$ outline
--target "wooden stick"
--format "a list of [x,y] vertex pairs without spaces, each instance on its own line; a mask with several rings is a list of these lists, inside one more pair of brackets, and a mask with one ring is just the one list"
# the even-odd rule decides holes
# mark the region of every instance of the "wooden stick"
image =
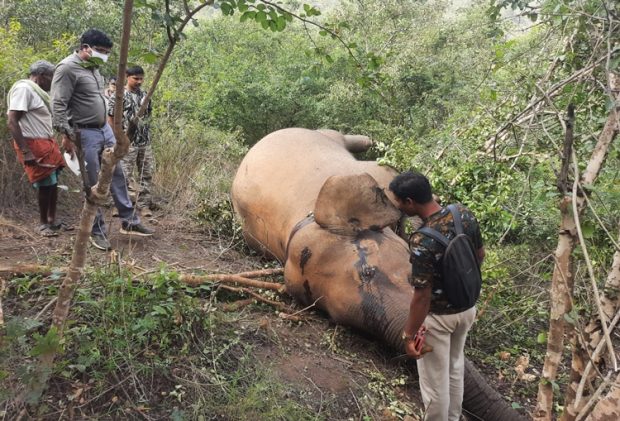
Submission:
[[[287,311],[287,306],[280,302],[270,300],[246,288],[242,288],[232,287],[224,285],[220,285],[220,288],[235,292],[248,294],[260,301],[268,304],[282,309]],[[295,313],[291,314],[284,311],[278,313],[279,317],[285,320],[296,321],[301,321],[303,317],[297,316],[297,314],[313,306],[316,302],[305,309],[299,311]],[[250,305],[253,299],[247,300],[241,300],[231,304],[238,304],[241,306]],[[238,307],[231,310],[236,310],[241,307]]]
[[0,326],[1,328],[4,324],[4,320],[2,302],[2,298],[4,294],[6,287],[6,285],[5,280],[0,278]]
[[40,274],[46,276],[50,275],[54,271],[66,273],[67,269],[66,267],[56,268],[44,265],[23,263],[25,264],[9,265],[0,265],[0,277],[6,275],[10,276],[13,275],[19,275]]
[[574,167],[575,180],[573,188],[572,199],[573,216],[575,220],[575,226],[582,251],[590,277],[594,300],[599,314],[599,320],[601,324],[604,340],[607,346],[614,373],[618,371],[618,365],[610,335],[610,330],[608,326],[608,319],[603,309],[593,267],[590,259],[582,232],[579,217],[580,210],[577,203],[578,183],[578,162],[573,149],[572,156]]
[[[599,340],[597,345],[588,362],[582,373],[582,378],[577,388],[576,393],[575,402],[575,406],[579,406],[582,398],[586,382],[590,377],[590,372],[594,366],[593,362],[598,360],[599,355],[602,351],[606,344],[603,340]],[[615,316],[611,321],[609,326],[610,330],[615,328],[616,325],[620,319],[620,311],[619,309]]]
[[179,278],[180,281],[191,286],[195,286],[203,284],[207,282],[218,282],[235,283],[244,286],[265,289],[274,290],[280,293],[285,292],[285,285],[278,283],[267,282],[251,279],[237,275],[216,274],[212,275],[200,275],[182,274]]
[[36,241],[37,240],[41,239],[36,237],[28,231],[24,229],[19,226],[12,224],[6,221],[5,218],[0,218],[0,224],[1,226],[5,226],[11,229],[13,229],[21,232],[27,235],[32,239]]
[[[180,274],[180,281],[193,286],[202,284],[206,282],[229,282],[250,287],[274,290],[280,293],[285,292],[285,286],[280,283],[267,282],[250,279],[265,276],[279,275],[283,273],[283,268],[275,268],[255,271],[243,272],[236,274],[210,274],[206,275]],[[53,268],[49,266],[34,264],[19,264],[17,265],[0,265],[0,278],[4,275],[12,276],[17,275],[21,275],[38,274],[48,276],[54,272],[67,273],[67,267]]]
[[257,300],[254,298],[247,298],[249,299],[244,299],[235,301],[230,303],[227,303],[222,306],[222,310],[226,312],[238,311],[242,308],[252,304]]
[[268,276],[283,275],[285,269],[281,268],[274,268],[272,269],[267,269],[245,272],[239,273],[236,275],[247,278],[252,278]]

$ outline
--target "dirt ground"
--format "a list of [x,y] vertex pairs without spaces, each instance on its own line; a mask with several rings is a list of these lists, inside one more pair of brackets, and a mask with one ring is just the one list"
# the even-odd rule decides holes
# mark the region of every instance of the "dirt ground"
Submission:
[[[267,364],[279,379],[290,387],[287,396],[306,405],[320,419],[365,420],[369,419],[388,420],[404,419],[415,420],[421,413],[421,402],[414,365],[380,344],[347,328],[334,325],[321,312],[305,311],[303,321],[298,323],[283,320],[274,312],[255,310],[251,306],[246,309],[250,328],[263,328],[271,339],[257,347],[256,358]],[[99,265],[119,260],[144,272],[155,271],[164,264],[169,268],[184,272],[197,270],[213,273],[236,273],[264,268],[266,263],[258,257],[244,254],[227,239],[211,237],[199,224],[169,205],[165,209],[155,212],[152,218],[144,218],[144,223],[156,229],[156,234],[149,238],[136,238],[119,234],[120,220],[111,216],[111,209],[105,209],[105,219],[109,226],[110,239],[116,251],[109,253],[89,247],[87,258],[88,265]],[[38,222],[34,203],[30,208],[13,208],[0,210],[0,266],[38,263],[55,267],[68,266],[71,254],[75,231],[61,232],[58,237],[42,238],[33,231]],[[61,197],[58,216],[67,224],[77,226],[80,205],[75,196],[63,202]],[[11,314],[11,308],[4,308],[5,317]]]
[[[285,321],[274,312],[255,310],[250,306],[245,311],[249,312],[250,328],[258,327],[266,331],[271,340],[261,344],[255,356],[270,367],[275,376],[291,388],[286,394],[298,402],[304,402],[308,409],[315,413],[317,419],[372,419],[391,420],[402,419],[402,411],[411,414],[419,413],[420,400],[414,366],[372,340],[341,326],[335,326],[320,312],[306,311],[302,322]],[[120,234],[120,219],[112,217],[112,209],[105,209],[105,217],[114,251],[110,253],[89,247],[87,254],[87,266],[104,265],[119,259],[124,263],[145,272],[158,270],[164,263],[167,268],[185,272],[197,270],[212,273],[236,273],[264,268],[266,262],[257,256],[242,254],[229,240],[209,236],[199,224],[169,206],[148,218],[143,218],[143,222],[157,231],[151,238],[137,238]],[[0,267],[28,264],[36,264],[58,267],[69,266],[75,230],[62,232],[57,237],[43,238],[33,231],[39,222],[34,202],[30,208],[9,208],[0,210]],[[79,204],[73,196],[63,203],[61,195],[58,212],[60,219],[70,226],[78,227]],[[398,405],[373,406],[377,398],[387,403],[391,399],[398,400]],[[5,301],[4,316],[11,317],[11,309],[5,307],[10,303]],[[291,303],[295,312],[296,304]]]

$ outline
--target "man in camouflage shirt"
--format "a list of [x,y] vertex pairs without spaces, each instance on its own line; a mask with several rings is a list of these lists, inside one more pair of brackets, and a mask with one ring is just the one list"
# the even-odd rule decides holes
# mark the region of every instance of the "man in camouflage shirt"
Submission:
[[[410,238],[410,261],[412,265],[412,276],[410,282],[414,289],[414,293],[407,322],[402,336],[407,354],[417,360],[421,392],[425,408],[425,420],[438,421],[451,420],[459,420],[462,406],[464,374],[464,346],[467,334],[474,321],[476,312],[475,306],[470,308],[454,308],[448,301],[443,289],[441,273],[441,261],[445,248],[435,240],[416,231]],[[391,182],[389,187],[396,197],[399,209],[409,216],[417,215],[423,219],[424,225],[437,230],[450,240],[456,236],[454,226],[453,217],[447,208],[443,208],[433,199],[431,187],[427,178],[419,173],[406,172],[399,175]],[[459,204],[458,209],[462,220],[464,233],[468,235],[477,253],[478,260],[481,264],[485,254],[478,223],[472,213],[465,207]],[[432,351],[424,354],[414,346],[416,333],[423,324],[427,327],[426,344],[432,347]]]
[[[128,134],[130,138],[130,147],[128,152],[121,162],[123,169],[128,181],[128,188],[130,192],[136,194],[136,200],[137,208],[141,210],[143,216],[152,216],[152,211],[156,207],[152,199],[151,188],[155,163],[152,150],[149,120],[153,108],[150,101],[143,116],[138,121],[134,131]],[[127,132],[130,122],[137,113],[146,97],[146,92],[141,89],[144,78],[144,69],[139,66],[127,67],[126,74],[127,78],[124,92],[123,113],[123,128]],[[111,95],[108,106],[108,117],[110,125],[113,125],[115,97]],[[137,165],[138,177],[133,179],[133,170]],[[137,191],[134,187],[136,180],[139,187]]]

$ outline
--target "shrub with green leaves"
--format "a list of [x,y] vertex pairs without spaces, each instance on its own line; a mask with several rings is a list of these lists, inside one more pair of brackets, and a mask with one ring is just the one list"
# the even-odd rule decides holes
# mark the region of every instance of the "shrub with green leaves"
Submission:
[[[86,273],[81,286],[77,289],[65,335],[61,342],[53,333],[44,335],[49,321],[38,321],[28,317],[7,317],[5,335],[0,345],[0,402],[5,403],[16,397],[32,374],[37,356],[52,350],[59,351],[51,383],[51,392],[60,398],[55,404],[64,407],[81,396],[78,410],[96,414],[100,417],[129,418],[136,407],[142,407],[158,419],[194,419],[207,413],[232,419],[244,419],[250,413],[253,419],[310,419],[308,410],[293,400],[284,398],[287,389],[270,373],[269,368],[253,358],[254,347],[266,339],[256,328],[244,329],[240,327],[240,314],[220,312],[217,304],[219,300],[237,299],[237,295],[213,294],[218,287],[208,284],[192,287],[178,281],[178,275],[163,268],[148,277],[136,278],[124,271],[120,272],[115,268]],[[23,306],[15,305],[15,311],[26,313],[29,306],[27,300],[42,292],[47,300],[58,292],[54,286],[42,287],[40,277],[11,279],[8,285],[11,292],[4,300],[23,300]],[[57,409],[38,401],[38,396],[26,397],[33,403],[39,403],[39,415],[43,418]]]

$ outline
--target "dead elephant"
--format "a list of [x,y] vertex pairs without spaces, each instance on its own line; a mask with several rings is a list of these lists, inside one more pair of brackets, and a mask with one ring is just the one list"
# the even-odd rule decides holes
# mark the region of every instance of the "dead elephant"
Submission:
[[[232,197],[235,210],[242,220],[244,236],[251,246],[276,258],[284,264],[286,288],[291,295],[306,305],[314,303],[338,323],[351,326],[370,333],[396,349],[404,349],[401,337],[413,292],[407,281],[410,269],[407,244],[388,227],[399,219],[400,213],[386,195],[387,186],[396,173],[392,169],[369,162],[356,160],[350,151],[362,151],[370,146],[369,138],[359,136],[344,136],[336,132],[290,128],[269,134],[252,147],[240,165],[233,183]],[[523,417],[509,406],[497,392],[488,385],[471,362],[466,361],[464,408],[480,420],[519,420]]]

